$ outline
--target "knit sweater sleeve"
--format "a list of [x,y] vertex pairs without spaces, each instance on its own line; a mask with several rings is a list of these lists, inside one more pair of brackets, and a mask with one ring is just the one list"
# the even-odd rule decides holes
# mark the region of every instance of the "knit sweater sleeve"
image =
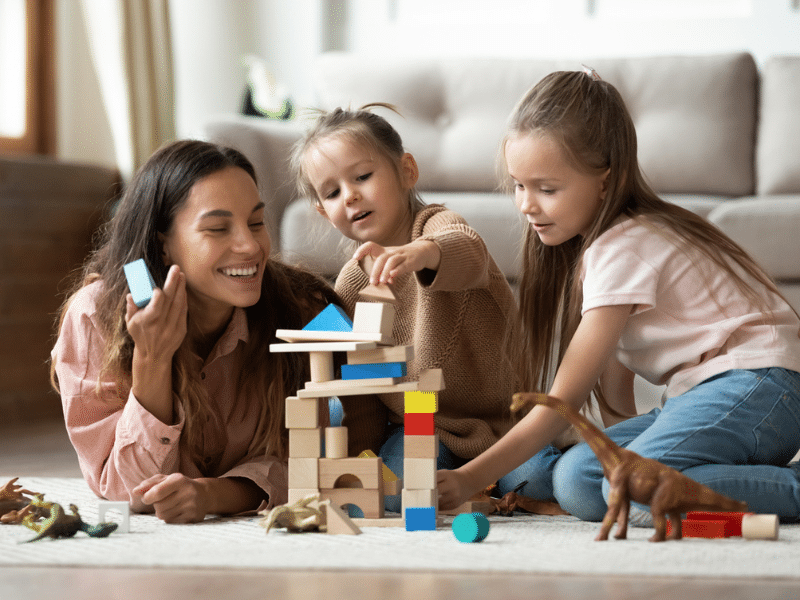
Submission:
[[441,252],[441,261],[437,271],[422,271],[417,274],[419,283],[433,291],[457,291],[478,288],[486,288],[489,284],[489,254],[484,241],[472,227],[459,215],[439,205],[430,205],[417,216],[412,234],[412,240],[427,240],[436,243]]

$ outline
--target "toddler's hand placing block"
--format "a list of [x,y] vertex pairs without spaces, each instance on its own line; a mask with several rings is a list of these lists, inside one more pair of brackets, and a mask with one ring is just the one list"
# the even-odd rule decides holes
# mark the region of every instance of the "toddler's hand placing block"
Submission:
[[139,259],[130,263],[124,265],[124,271],[133,300],[138,308],[144,308],[151,301],[155,284],[153,279],[143,259]]

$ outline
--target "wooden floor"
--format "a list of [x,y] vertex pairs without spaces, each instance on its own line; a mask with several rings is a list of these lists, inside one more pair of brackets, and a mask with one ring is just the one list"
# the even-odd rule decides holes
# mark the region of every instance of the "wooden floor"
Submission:
[[[62,600],[123,600],[231,598],[237,600],[312,600],[318,598],[329,600],[423,600],[434,599],[457,600],[510,600],[514,599],[573,600],[588,598],[596,600],[684,600],[696,598],[704,600],[777,599],[800,598],[800,572],[797,580],[664,578],[551,575],[504,575],[479,573],[324,571],[274,571],[270,570],[0,567],[0,600],[55,598]],[[0,423],[0,480],[12,476],[79,477],[81,472],[61,421],[46,421],[33,425]]]

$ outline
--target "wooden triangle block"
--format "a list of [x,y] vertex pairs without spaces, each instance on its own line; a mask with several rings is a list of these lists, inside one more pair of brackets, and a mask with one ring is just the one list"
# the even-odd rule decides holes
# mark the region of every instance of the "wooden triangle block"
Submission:
[[336,534],[357,535],[362,533],[361,529],[356,525],[344,511],[329,500],[320,503],[320,507],[324,507],[324,511],[326,515],[327,529],[327,534]]
[[341,307],[334,304],[330,304],[302,329],[305,331],[325,331],[352,332],[353,326],[352,320],[348,316]]
[[394,304],[397,299],[391,287],[387,284],[374,285],[370,284],[359,292],[359,296],[365,299]]

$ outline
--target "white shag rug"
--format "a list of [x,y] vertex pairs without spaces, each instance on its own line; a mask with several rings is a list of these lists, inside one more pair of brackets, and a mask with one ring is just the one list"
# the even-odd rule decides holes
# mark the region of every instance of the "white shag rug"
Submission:
[[[105,539],[93,539],[80,532],[73,538],[22,543],[36,534],[22,525],[0,525],[0,566],[21,565],[127,567],[199,567],[232,568],[406,570],[605,574],[616,575],[800,578],[800,525],[781,525],[779,541],[748,541],[740,538],[720,539],[687,539],[677,542],[652,543],[647,540],[653,530],[630,528],[628,540],[593,541],[600,524],[582,522],[570,517],[550,517],[540,516],[490,517],[491,531],[483,543],[469,544],[457,542],[450,528],[452,517],[445,517],[445,525],[434,532],[407,532],[401,528],[364,528],[363,535],[289,534],[282,530],[267,532],[257,523],[262,517],[218,518],[191,525],[168,525],[151,515],[130,515],[130,533],[115,532]],[[80,478],[20,478],[19,484],[65,506],[76,503],[85,522],[96,524],[98,500]]]

